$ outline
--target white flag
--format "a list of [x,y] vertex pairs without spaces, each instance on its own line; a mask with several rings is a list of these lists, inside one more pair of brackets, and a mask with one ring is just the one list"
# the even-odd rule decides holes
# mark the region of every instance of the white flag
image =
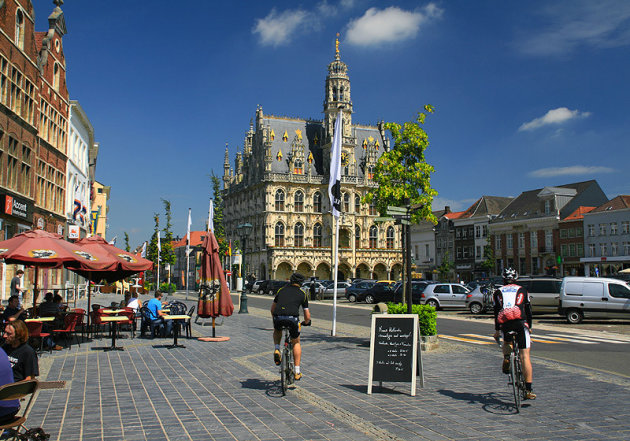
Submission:
[[210,199],[209,211],[208,220],[208,231],[210,231],[214,233],[213,219],[214,215],[214,208],[213,201],[214,200]]
[[342,128],[343,122],[341,109],[340,109],[335,123],[334,132],[334,136],[330,155],[331,157],[329,186],[328,190],[333,216],[339,217],[341,210],[341,191],[340,187],[341,175],[341,148]]
[[162,261],[161,260],[161,255],[160,257],[161,250],[160,233],[160,231],[158,231],[157,234],[157,239],[158,257],[158,262]]
[[142,258],[146,258],[147,244],[146,240],[143,244],[141,251],[141,256]]
[[112,240],[108,242],[111,245],[115,246],[117,238],[117,236],[115,236]]
[[186,245],[186,255],[188,256],[190,253],[190,238],[191,218],[191,210],[189,207],[188,220],[187,226]]

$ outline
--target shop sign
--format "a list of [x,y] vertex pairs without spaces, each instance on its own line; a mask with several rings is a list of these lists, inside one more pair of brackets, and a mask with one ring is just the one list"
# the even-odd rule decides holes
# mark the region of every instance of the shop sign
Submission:
[[79,239],[79,226],[77,225],[69,225],[68,228],[68,238],[71,239]]
[[4,198],[3,210],[5,214],[26,219],[28,218],[28,204],[12,196],[6,194],[1,196],[5,197]]

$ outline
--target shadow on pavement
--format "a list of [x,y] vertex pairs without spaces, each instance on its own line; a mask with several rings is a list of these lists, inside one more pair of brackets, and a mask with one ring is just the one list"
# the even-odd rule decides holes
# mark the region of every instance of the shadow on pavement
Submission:
[[268,396],[273,397],[283,397],[281,387],[278,382],[258,379],[248,379],[241,381],[242,388],[257,390],[264,390]]
[[[439,389],[437,392],[455,399],[468,402],[471,404],[481,404],[484,411],[495,414],[517,414],[516,410],[512,402],[505,402],[497,398],[495,393],[491,392],[482,394],[477,394],[461,392],[456,392],[451,390]],[[521,408],[525,408],[529,406],[528,404],[522,404]]]
[[[374,385],[372,389],[373,393],[384,394],[409,395],[409,385],[405,385],[406,389],[404,390],[398,390],[394,388],[383,386]],[[341,384],[340,386],[362,393],[367,394],[367,385],[361,385]]]

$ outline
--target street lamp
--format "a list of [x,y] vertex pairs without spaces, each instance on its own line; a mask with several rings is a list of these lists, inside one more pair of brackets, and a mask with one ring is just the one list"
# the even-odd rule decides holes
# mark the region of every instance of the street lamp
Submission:
[[[245,223],[237,226],[237,233],[243,245],[242,256],[243,261],[241,266],[242,268],[242,275],[245,274],[245,256],[246,244],[247,240],[253,229],[253,226],[249,223]],[[248,313],[247,304],[247,295],[244,288],[241,293],[239,313]]]

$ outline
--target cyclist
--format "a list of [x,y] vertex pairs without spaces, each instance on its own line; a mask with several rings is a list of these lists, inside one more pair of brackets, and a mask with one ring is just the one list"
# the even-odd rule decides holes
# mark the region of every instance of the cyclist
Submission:
[[518,273],[512,268],[508,267],[503,270],[502,274],[504,285],[494,291],[494,310],[495,332],[494,337],[497,341],[501,332],[504,340],[503,349],[504,359],[502,365],[503,373],[508,374],[510,370],[510,364],[509,357],[514,343],[507,331],[517,331],[516,342],[519,346],[521,359],[526,386],[526,392],[525,399],[533,400],[537,397],[532,390],[533,373],[530,358],[530,331],[532,327],[532,316],[531,305],[528,292],[522,287],[515,283],[518,278]]
[[302,376],[300,369],[301,353],[299,319],[299,308],[302,307],[304,316],[304,320],[303,324],[306,326],[310,325],[311,320],[310,313],[308,306],[308,299],[306,293],[300,289],[300,288],[306,277],[298,273],[293,273],[290,278],[289,284],[279,290],[273,301],[271,308],[271,313],[273,317],[274,328],[273,337],[275,347],[274,354],[274,360],[276,365],[280,365],[281,361],[280,343],[282,335],[282,330],[283,326],[289,327],[295,363],[294,369],[295,373],[295,380],[300,380]]

